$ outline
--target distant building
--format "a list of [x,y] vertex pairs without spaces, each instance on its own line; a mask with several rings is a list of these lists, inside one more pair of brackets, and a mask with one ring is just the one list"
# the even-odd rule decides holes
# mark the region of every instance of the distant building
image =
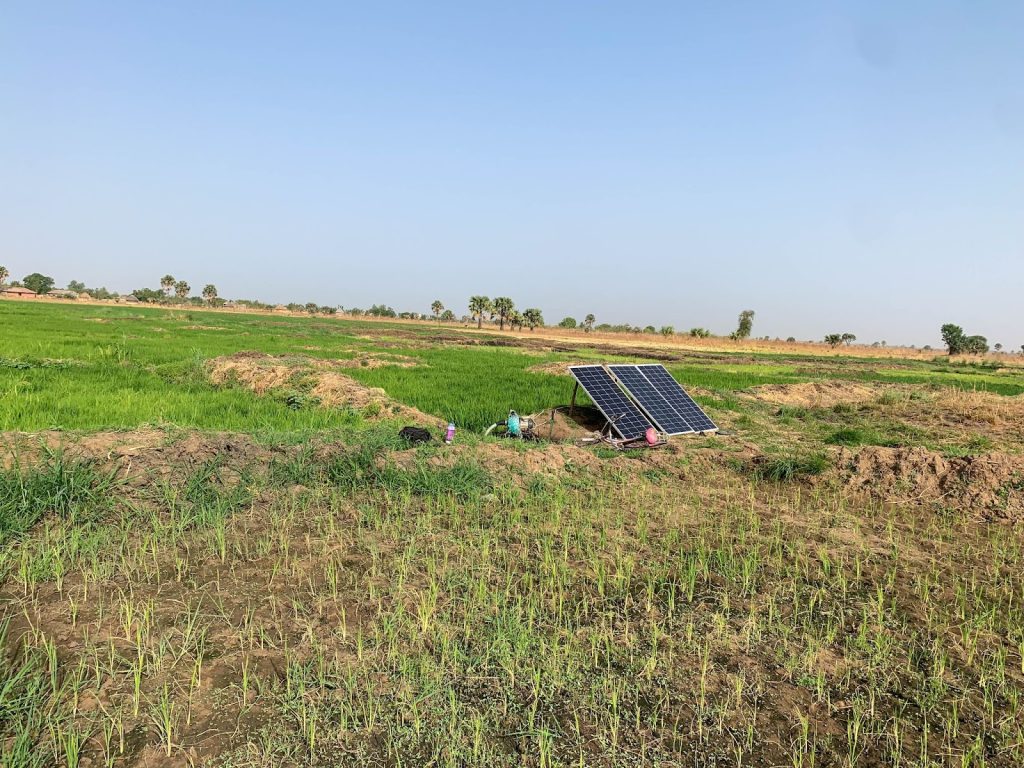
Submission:
[[56,298],[75,299],[79,297],[79,293],[69,290],[60,289],[56,290],[52,290],[45,295]]
[[228,301],[223,304],[223,308],[230,309],[235,309],[237,305],[234,301]]
[[284,305],[279,304],[274,307],[273,311],[276,312],[289,312],[288,308]]
[[127,303],[139,303],[140,300],[133,294],[129,294],[126,296],[122,297],[123,301]]
[[0,289],[0,295],[11,298],[37,298],[38,294],[30,289],[19,286],[14,287],[8,287]]

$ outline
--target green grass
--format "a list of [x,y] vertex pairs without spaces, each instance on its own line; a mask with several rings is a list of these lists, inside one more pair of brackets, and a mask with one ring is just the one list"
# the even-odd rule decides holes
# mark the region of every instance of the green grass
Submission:
[[94,519],[110,506],[110,495],[115,484],[113,477],[97,471],[91,463],[68,459],[60,454],[53,454],[42,464],[25,468],[17,467],[0,472],[0,545],[9,538],[28,531],[44,514],[54,514],[78,523]]
[[819,475],[832,465],[826,455],[819,453],[811,454],[797,454],[773,457],[768,457],[754,466],[754,476],[759,480],[779,483],[791,481],[798,478]]
[[[459,427],[481,431],[494,422],[504,419],[510,408],[526,414],[570,402],[573,381],[568,377],[528,372],[527,368],[551,358],[529,357],[514,349],[444,347],[431,349],[406,351],[424,362],[424,366],[414,368],[383,367],[374,369],[357,368],[347,371],[352,377],[370,386],[381,387],[393,397],[446,420],[454,420]],[[582,404],[590,402],[584,395],[577,400]]]
[[[354,426],[360,418],[349,410],[316,408],[301,394],[282,392],[260,397],[242,388],[212,386],[203,366],[211,358],[251,349],[269,354],[345,360],[368,353],[404,355],[419,360],[419,367],[346,368],[349,375],[441,420],[453,420],[460,428],[479,432],[514,408],[524,414],[567,403],[573,387],[570,378],[528,371],[533,364],[586,357],[609,361],[630,359],[592,350],[528,355],[508,344],[507,336],[474,336],[471,344],[456,330],[431,325],[393,325],[347,320],[203,312],[141,307],[117,307],[2,301],[0,307],[0,430],[75,430],[130,429],[148,425],[272,434],[304,435]],[[785,384],[829,378],[955,386],[1013,395],[1024,391],[1024,373],[941,363],[794,356],[721,354],[706,360],[681,351],[684,362],[668,364],[671,371],[685,386],[713,390],[720,395],[703,401],[712,411],[737,409],[728,393],[764,384]]]

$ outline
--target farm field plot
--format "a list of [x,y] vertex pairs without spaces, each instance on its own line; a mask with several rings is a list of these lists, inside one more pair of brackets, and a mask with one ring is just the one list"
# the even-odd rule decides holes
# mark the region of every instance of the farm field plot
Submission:
[[[536,766],[1019,766],[1024,761],[1024,370],[994,364],[659,347],[463,331],[458,327],[264,315],[2,301],[0,313],[0,748],[9,766],[531,765]],[[638,452],[582,447],[571,440],[528,443],[481,437],[512,408],[544,421],[571,397],[570,363],[663,362],[723,429],[718,436],[675,439],[662,449]],[[404,424],[438,429],[450,420],[458,426],[455,444],[406,445],[396,435]]]

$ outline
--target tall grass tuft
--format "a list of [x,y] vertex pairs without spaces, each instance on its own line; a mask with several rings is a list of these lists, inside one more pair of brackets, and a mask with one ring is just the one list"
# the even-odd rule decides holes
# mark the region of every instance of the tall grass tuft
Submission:
[[781,482],[787,482],[801,477],[821,474],[832,464],[826,455],[819,453],[814,454],[781,456],[768,458],[754,464],[753,471],[755,478],[762,481]]
[[0,472],[0,542],[29,530],[42,516],[49,513],[78,522],[94,519],[110,507],[110,491],[115,482],[113,475],[100,473],[90,461],[70,459],[60,453],[53,453],[42,465],[28,468],[16,467]]
[[3,746],[3,765],[9,768],[41,768],[52,763],[52,754],[46,746],[44,737],[47,720],[50,715],[51,685],[39,651],[27,651],[12,658],[6,651],[9,622],[2,622],[0,626],[0,660],[0,742]]

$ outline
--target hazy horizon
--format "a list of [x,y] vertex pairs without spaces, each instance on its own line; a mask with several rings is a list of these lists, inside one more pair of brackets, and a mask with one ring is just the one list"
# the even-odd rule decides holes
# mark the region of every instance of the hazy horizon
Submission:
[[739,310],[755,309],[754,335],[817,340],[829,332],[853,332],[859,341],[940,346],[939,327],[949,321],[1018,351],[1024,338],[1024,46],[1024,5],[1017,3],[807,3],[766,6],[527,4],[485,8],[477,4],[261,5],[8,4],[0,14],[0,42],[6,62],[0,85],[6,120],[0,121],[0,261],[16,280],[33,271],[122,292],[154,286],[167,271],[190,282],[194,293],[213,282],[224,297],[426,311],[436,298],[461,316],[470,294],[510,295],[520,307],[540,306],[548,323],[593,312],[601,322],[733,330]]

